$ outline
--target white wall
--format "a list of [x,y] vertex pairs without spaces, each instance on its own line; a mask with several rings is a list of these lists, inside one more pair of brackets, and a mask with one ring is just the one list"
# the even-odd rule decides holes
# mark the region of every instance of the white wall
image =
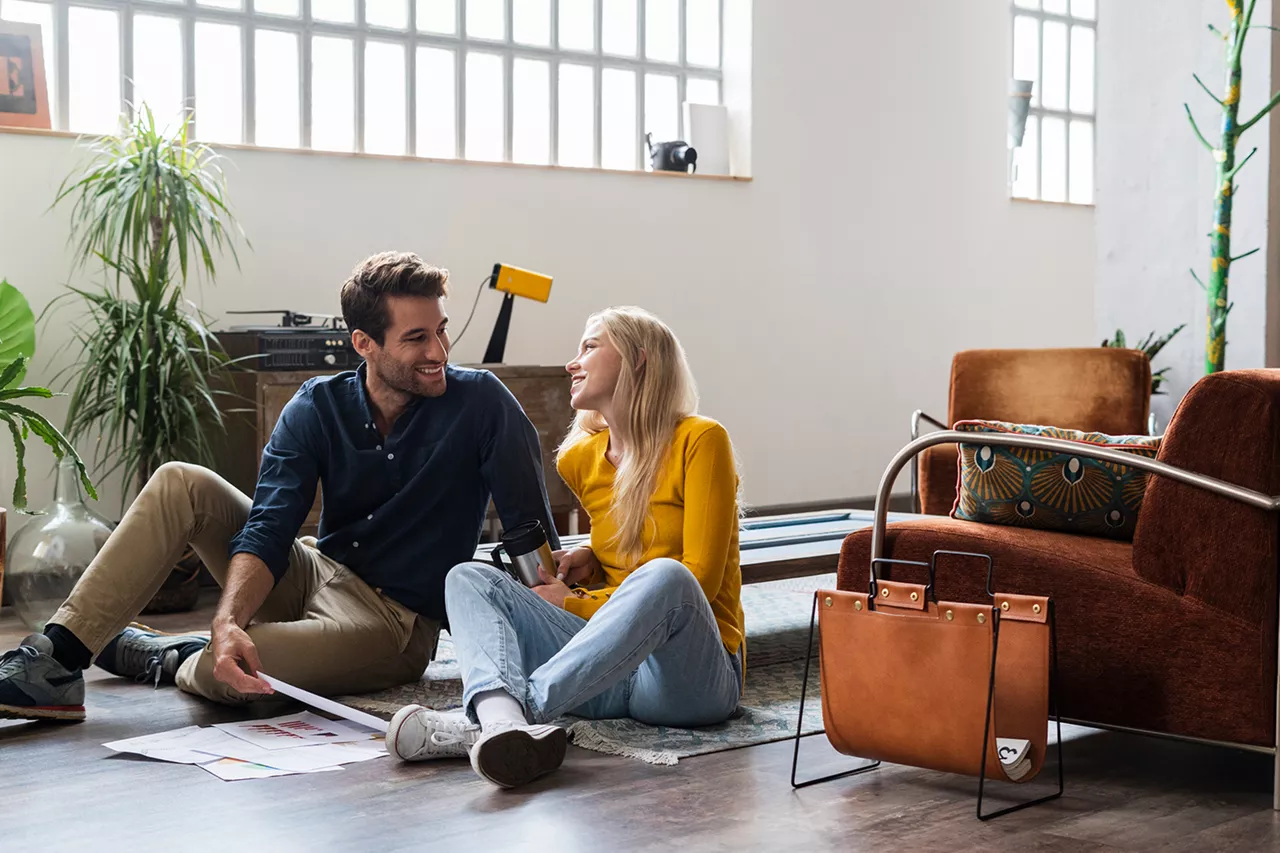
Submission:
[[[1190,267],[1207,282],[1216,164],[1192,133],[1182,104],[1189,103],[1210,143],[1220,140],[1221,109],[1193,82],[1195,73],[1220,96],[1226,77],[1222,43],[1209,34],[1208,23],[1224,29],[1229,23],[1228,7],[1219,0],[1103,0],[1099,8],[1098,67],[1099,78],[1097,236],[1098,265],[1096,305],[1098,338],[1123,328],[1131,338],[1155,330],[1161,335],[1183,322],[1189,324],[1157,359],[1153,367],[1171,366],[1168,395],[1152,403],[1163,425],[1178,401],[1203,373],[1206,319],[1205,296],[1188,271]],[[1230,369],[1267,366],[1268,292],[1268,266],[1274,280],[1278,248],[1274,247],[1231,266],[1229,294],[1236,305],[1228,319],[1226,365]],[[1268,232],[1268,194],[1276,135],[1266,120],[1246,132],[1237,149],[1240,158],[1256,145],[1260,150],[1238,176],[1231,240],[1234,256],[1277,239]],[[1248,120],[1266,102],[1272,88],[1272,34],[1259,28],[1250,34],[1244,51],[1240,121]],[[1259,0],[1253,23],[1273,25],[1271,0]]]
[[[410,249],[453,270],[455,316],[465,317],[478,284],[496,260],[550,273],[556,278],[550,304],[517,303],[507,357],[509,363],[562,363],[571,355],[588,312],[613,303],[640,303],[665,317],[683,338],[703,390],[703,411],[726,422],[742,455],[747,500],[763,505],[873,494],[886,459],[904,442],[909,412],[920,405],[944,414],[950,356],[962,347],[1093,345],[1093,210],[1009,202],[1004,186],[1008,11],[1004,1],[824,4],[821,13],[797,14],[793,5],[756,2],[751,184],[233,150],[230,195],[254,247],[202,297],[206,311],[282,307],[337,312],[336,289],[355,262],[378,249]],[[61,177],[74,162],[72,142],[64,139],[0,134],[0,168],[0,272],[24,289],[38,308],[57,293],[68,272],[65,210],[42,216]],[[454,353],[459,362],[479,359],[498,304],[495,293],[485,293],[472,328]],[[56,326],[44,334],[35,380],[48,375],[48,355],[66,335]],[[0,453],[0,482],[10,481],[8,452]],[[38,504],[48,492],[38,478],[32,489]]]

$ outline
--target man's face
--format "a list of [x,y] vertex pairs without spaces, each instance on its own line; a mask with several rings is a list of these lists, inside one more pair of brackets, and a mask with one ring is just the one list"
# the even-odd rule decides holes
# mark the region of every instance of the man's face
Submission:
[[447,329],[448,319],[442,298],[403,296],[388,296],[386,305],[390,321],[381,347],[365,335],[366,346],[358,346],[369,367],[383,383],[403,393],[426,397],[438,397],[444,394],[446,387],[445,366],[448,358],[450,343]]

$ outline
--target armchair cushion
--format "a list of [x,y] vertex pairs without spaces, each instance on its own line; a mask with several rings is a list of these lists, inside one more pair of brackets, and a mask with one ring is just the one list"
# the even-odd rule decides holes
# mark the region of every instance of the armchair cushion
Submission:
[[[978,441],[960,444],[957,495],[951,516],[968,521],[1078,533],[1127,541],[1133,538],[1147,480],[1145,471],[1068,453],[1059,453],[1031,448],[1003,447]],[[1036,435],[1119,450],[1154,459],[1159,451],[1160,438],[1136,435],[1118,436],[1049,427],[980,420],[957,422],[955,429],[964,432]]]

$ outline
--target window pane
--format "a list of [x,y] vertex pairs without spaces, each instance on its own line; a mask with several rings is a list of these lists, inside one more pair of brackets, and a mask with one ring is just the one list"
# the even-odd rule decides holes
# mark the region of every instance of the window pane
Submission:
[[68,19],[69,85],[69,126],[72,131],[112,133],[118,128],[121,105],[121,65],[118,16],[115,11],[71,6]]
[[1065,122],[1058,118],[1044,117],[1041,123],[1041,199],[1048,201],[1067,201],[1066,159],[1066,129]]
[[635,56],[637,51],[637,18],[638,14],[636,0],[603,0],[602,23],[602,50],[608,54],[622,56]]
[[268,30],[257,30],[255,34],[255,144],[270,147],[295,148],[300,146],[300,104],[299,43],[297,34]]
[[645,74],[645,131],[652,134],[654,143],[679,139],[679,119],[677,85],[677,78],[669,75]]
[[610,68],[604,68],[601,77],[602,100],[601,126],[602,132],[601,164],[603,168],[620,169],[635,169],[637,144],[636,121],[636,77],[633,71]]
[[45,65],[47,98],[50,110],[52,126],[57,129],[60,125],[58,112],[56,76],[57,64],[54,60],[55,42],[53,35],[53,8],[51,4],[24,0],[0,0],[0,20],[22,23],[35,24],[41,26],[41,41]]
[[[1014,22],[1013,65],[1013,78],[1035,82],[1039,80],[1039,24],[1036,19],[1026,16],[1017,16]],[[1032,106],[1038,106],[1039,102],[1040,86],[1032,85]]]
[[455,0],[416,0],[416,24],[418,29],[425,32],[431,32],[447,34],[455,34],[457,25]]
[[311,14],[314,19],[342,23],[355,23],[355,0],[311,0]]
[[364,152],[402,155],[406,153],[407,117],[405,51],[404,45],[377,41],[368,41],[365,46],[365,72],[363,81],[365,104]]
[[1049,109],[1067,109],[1067,25],[1056,22],[1046,21],[1043,26],[1043,79],[1041,97],[1044,106]]
[[408,25],[408,9],[407,0],[366,0],[365,7],[366,23],[371,26],[399,29],[405,29]]
[[697,104],[720,105],[720,92],[719,81],[702,78],[689,78],[686,83],[686,102]]
[[1035,199],[1037,195],[1038,167],[1038,116],[1028,116],[1022,146],[1013,150],[1014,166],[1014,175],[1012,191],[1013,196],[1019,198]]
[[1093,166],[1094,162],[1093,123],[1086,121],[1072,121],[1070,125],[1069,151],[1070,155],[1070,202],[1088,204],[1093,202],[1093,187],[1094,183]]
[[505,135],[503,61],[501,56],[484,53],[469,52],[466,59],[465,144],[466,159],[500,161],[504,160],[504,139]]
[[1043,0],[1043,10],[1049,13],[1066,15],[1067,13],[1068,0]]
[[241,0],[197,0],[199,5],[226,9],[239,10],[243,8]]
[[1090,27],[1074,26],[1071,33],[1071,55],[1070,108],[1072,112],[1092,113],[1094,109],[1095,37],[1095,31]]
[[1078,18],[1092,20],[1096,18],[1096,0],[1071,0],[1071,14]]
[[253,0],[253,7],[256,12],[266,14],[293,17],[299,17],[301,13],[301,0]]
[[333,37],[313,36],[311,51],[311,89],[312,93],[311,144],[312,149],[351,151],[355,146],[355,116],[354,45],[350,39]]
[[513,126],[512,161],[542,165],[550,163],[550,67],[547,61],[516,58],[513,64]]
[[456,130],[456,115],[455,56],[453,51],[419,46],[417,51],[416,70],[416,138],[417,154],[424,157],[453,158],[457,156]]
[[504,0],[466,0],[466,27],[468,37],[495,40],[506,40]]
[[184,101],[183,90],[183,54],[181,24],[177,18],[135,15],[133,23],[134,56],[133,61],[133,105],[140,114],[144,103],[150,107],[158,126],[177,130],[182,126]]
[[512,0],[513,26],[513,40],[519,43],[540,46],[551,46],[551,0]]
[[1039,9],[1039,0],[1014,0],[1014,5],[1018,7],[1033,9]]
[[691,64],[708,67],[718,67],[720,59],[720,23],[719,18],[720,0],[686,0],[686,61]]
[[242,62],[241,30],[239,26],[201,22],[195,23],[195,109],[196,131],[199,138],[205,141],[240,143],[243,139]]
[[594,165],[594,72],[590,66],[562,63],[559,68],[558,131],[558,164],[568,166],[590,167]]
[[679,58],[679,15],[678,0],[646,0],[645,52],[648,59],[659,61],[676,62]]
[[[559,0],[559,45],[561,49],[593,52],[595,48],[594,0]],[[634,28],[634,11],[633,13],[633,30]]]

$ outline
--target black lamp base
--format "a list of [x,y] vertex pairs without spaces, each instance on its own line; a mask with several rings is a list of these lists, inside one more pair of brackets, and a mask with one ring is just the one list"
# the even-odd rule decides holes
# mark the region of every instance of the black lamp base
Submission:
[[488,364],[502,363],[503,361],[514,301],[514,295],[506,292],[482,362]]

